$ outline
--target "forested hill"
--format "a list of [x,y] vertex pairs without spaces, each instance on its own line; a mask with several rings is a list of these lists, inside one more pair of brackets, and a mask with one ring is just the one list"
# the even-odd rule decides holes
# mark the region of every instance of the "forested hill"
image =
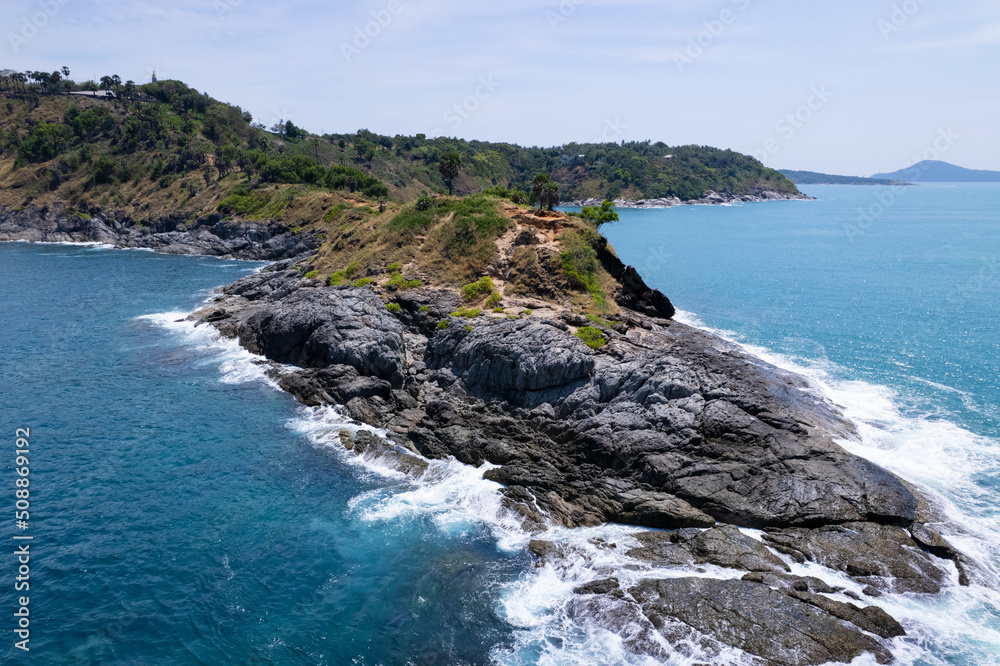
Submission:
[[[216,206],[238,187],[242,197],[255,190],[280,191],[290,187],[349,191],[372,200],[408,200],[425,193],[446,191],[451,184],[457,193],[477,192],[495,185],[529,190],[532,179],[541,172],[550,174],[559,187],[562,200],[586,198],[698,198],[710,190],[744,195],[757,187],[786,193],[798,192],[790,180],[752,158],[732,151],[699,146],[670,147],[663,143],[573,144],[552,148],[528,148],[507,144],[418,136],[383,136],[364,130],[349,134],[314,135],[286,120],[264,127],[239,107],[221,102],[176,80],[139,85],[109,75],[98,82],[74,83],[65,70],[52,73],[0,71],[0,204],[10,206],[56,202],[152,212],[200,212]],[[458,173],[449,184],[439,169],[443,156],[460,157]]]

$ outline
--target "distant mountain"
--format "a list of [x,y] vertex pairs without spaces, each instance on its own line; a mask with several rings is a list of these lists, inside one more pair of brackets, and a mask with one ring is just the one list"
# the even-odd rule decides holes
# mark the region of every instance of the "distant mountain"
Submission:
[[893,185],[899,182],[891,179],[868,178],[852,176],[845,176],[826,174],[817,172],[789,170],[783,169],[778,171],[784,175],[796,185],[827,184],[870,185]]
[[890,173],[876,174],[872,178],[894,179],[909,182],[1000,182],[1000,171],[972,170],[941,161],[927,160],[917,163],[911,167]]

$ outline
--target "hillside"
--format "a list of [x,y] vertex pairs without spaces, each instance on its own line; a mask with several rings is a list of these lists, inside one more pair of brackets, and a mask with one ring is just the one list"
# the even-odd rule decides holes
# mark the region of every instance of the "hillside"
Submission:
[[876,174],[872,177],[899,180],[909,182],[1000,182],[1000,171],[975,170],[963,168],[943,161],[925,160],[908,168],[885,174]]
[[834,175],[817,172],[781,169],[779,171],[797,185],[822,184],[870,185],[879,185],[884,186],[902,184],[902,182],[889,179]]
[[252,190],[256,215],[273,218],[282,215],[296,223],[310,220],[306,212],[294,213],[295,201],[319,193],[342,192],[369,202],[410,200],[422,194],[447,191],[448,187],[438,168],[443,155],[458,154],[462,163],[452,184],[457,193],[467,194],[497,185],[528,191],[536,173],[549,173],[559,186],[562,199],[617,197],[642,198],[673,196],[688,201],[711,191],[741,194],[757,187],[790,194],[798,191],[788,179],[749,157],[731,151],[697,146],[669,147],[662,143],[576,144],[543,149],[456,139],[377,135],[362,129],[352,134],[312,135],[288,121],[274,124],[270,132],[239,107],[225,104],[176,80],[140,85],[101,81],[114,90],[110,98],[94,94],[97,85],[50,78],[46,82],[26,83],[8,69],[0,72],[0,205],[11,207],[62,202],[82,210],[94,206],[119,210],[137,219],[180,213],[197,217],[210,214],[240,186],[240,197]]

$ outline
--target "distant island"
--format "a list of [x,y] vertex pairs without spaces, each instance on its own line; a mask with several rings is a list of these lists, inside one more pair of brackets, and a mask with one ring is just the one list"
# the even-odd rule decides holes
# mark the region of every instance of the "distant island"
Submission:
[[[1000,182],[1000,171],[974,170],[965,168],[941,161],[925,160],[908,168],[889,173],[874,174],[873,178],[898,180],[912,183],[919,182]],[[797,182],[792,178],[793,182]]]
[[867,178],[863,177],[834,175],[816,172],[783,169],[778,170],[796,185],[831,184],[858,185],[882,185],[886,186],[904,184],[910,184],[905,182],[888,178]]

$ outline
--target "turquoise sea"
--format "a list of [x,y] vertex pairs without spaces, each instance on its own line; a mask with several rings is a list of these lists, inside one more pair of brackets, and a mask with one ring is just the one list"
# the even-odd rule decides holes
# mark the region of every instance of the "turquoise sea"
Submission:
[[[347,454],[335,443],[337,430],[354,427],[332,409],[306,409],[275,388],[252,355],[182,320],[218,287],[262,266],[252,263],[85,246],[0,243],[0,311],[5,319],[0,344],[0,430],[9,438],[4,473],[13,514],[15,428],[31,427],[31,521],[27,532],[16,531],[12,514],[4,535],[31,534],[31,653],[15,650],[12,621],[0,650],[4,662],[42,664],[649,664],[624,652],[617,637],[569,609],[572,586],[615,564],[614,552],[602,551],[567,571],[537,568],[526,550],[527,538],[501,508],[495,484],[481,480],[482,471],[441,461],[417,482]],[[684,320],[719,331],[778,364],[799,369],[861,425],[864,439],[844,444],[920,485],[940,501],[957,527],[952,541],[977,559],[985,576],[1000,580],[1000,321],[1000,185],[924,186],[902,190],[841,186],[805,187],[816,201],[621,211],[621,221],[603,229],[623,259],[671,297]],[[1000,593],[978,585],[951,589],[939,597],[889,596],[877,601],[904,623],[909,635],[892,644],[900,664],[984,664],[1000,662]],[[584,547],[593,536],[619,536],[635,529],[607,526],[550,535]],[[0,612],[11,618],[17,602],[11,584],[4,584]],[[698,663],[697,646],[687,646],[670,663]],[[11,582],[16,572],[12,556],[0,571]],[[728,664],[744,661],[736,651],[722,656]]]

